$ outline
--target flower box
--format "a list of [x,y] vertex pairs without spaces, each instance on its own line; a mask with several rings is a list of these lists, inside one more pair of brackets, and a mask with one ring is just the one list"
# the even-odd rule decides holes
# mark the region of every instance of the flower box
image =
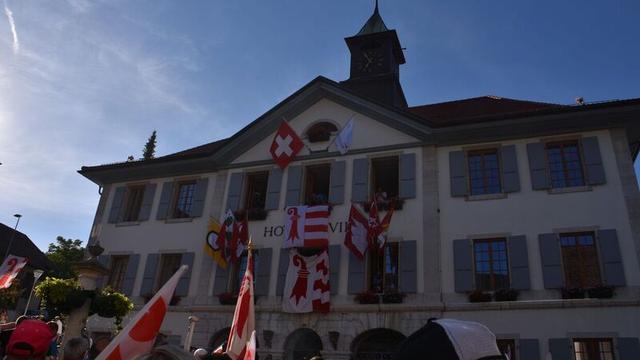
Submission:
[[368,291],[357,294],[355,297],[355,301],[361,304],[378,304],[380,301],[380,297],[376,294],[372,292]]
[[235,305],[237,302],[238,297],[237,294],[229,293],[230,292],[226,292],[218,295],[219,303],[222,305]]
[[607,299],[612,298],[614,295],[614,288],[610,286],[596,286],[598,287],[591,288],[587,290],[588,298]]
[[581,299],[585,298],[586,293],[585,289],[579,288],[564,288],[561,290],[562,298],[565,299]]
[[492,296],[490,293],[478,290],[476,290],[468,294],[468,298],[470,302],[474,303],[485,302],[489,302],[492,300]]
[[512,289],[500,289],[494,292],[494,300],[497,301],[517,301],[519,294],[518,290]]
[[387,304],[396,304],[403,303],[403,300],[406,296],[406,294],[397,292],[393,292],[391,293],[386,293],[382,294],[382,303]]

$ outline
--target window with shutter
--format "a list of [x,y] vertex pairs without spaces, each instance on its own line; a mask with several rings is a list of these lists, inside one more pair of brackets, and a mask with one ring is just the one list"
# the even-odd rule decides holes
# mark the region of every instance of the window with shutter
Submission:
[[328,204],[330,188],[331,164],[321,164],[317,165],[307,166],[305,169],[305,182],[304,197],[306,205],[323,205]]
[[516,360],[518,359],[516,351],[516,343],[515,339],[496,339],[496,342],[499,350],[503,355],[507,355],[509,360]]
[[481,195],[501,193],[502,191],[498,151],[495,147],[490,149],[476,150],[467,152],[468,175],[470,191],[470,195]]
[[265,213],[260,211],[265,209],[265,205],[267,194],[267,189],[269,177],[269,172],[267,171],[248,173],[246,176],[246,187],[245,194],[244,209],[248,211],[248,220],[258,220],[258,213]]
[[187,218],[191,217],[192,209],[194,201],[194,196],[196,188],[196,180],[191,180],[189,181],[179,182],[175,188],[172,216],[174,218]]
[[552,142],[546,143],[546,153],[552,188],[560,188],[581,186],[585,185],[582,160],[581,158],[579,142],[575,140],[573,141]]
[[125,276],[127,271],[127,267],[129,262],[129,258],[128,254],[123,256],[111,256],[110,272],[107,284],[114,290],[121,291]]
[[376,251],[371,251],[367,252],[368,275],[367,282],[369,290],[375,293],[393,293],[398,292],[398,273],[399,247],[397,242],[387,243],[382,254]]
[[392,157],[375,158],[371,160],[371,173],[372,179],[371,194],[376,203],[379,210],[386,210],[392,202],[398,199],[399,191],[399,160],[398,156],[390,156]]
[[124,201],[124,205],[121,210],[122,210],[122,214],[119,218],[123,220],[121,221],[129,222],[138,220],[143,200],[145,189],[145,185],[131,185],[126,188]]
[[595,240],[595,234],[592,232],[584,232],[580,233],[570,233],[560,234],[560,241],[563,265],[565,277],[565,286],[568,288],[584,288],[593,287],[601,285],[601,280],[598,255]]
[[154,286],[154,292],[160,289],[175,273],[179,269],[181,265],[182,258],[182,254],[161,254],[160,258],[160,262]]
[[614,348],[612,339],[608,338],[577,338],[573,340],[573,350],[576,360],[614,360]]
[[509,270],[506,239],[502,238],[496,239],[488,239],[474,240],[475,282],[477,290],[486,290],[491,291],[501,289],[507,289],[510,287],[509,280]]
[[[228,284],[227,291],[233,294],[238,294],[242,283],[242,280],[246,271],[248,263],[248,252],[244,251],[236,263],[230,264]],[[254,268],[254,274],[253,281],[255,287],[255,272],[258,267],[259,263],[259,256],[257,252],[253,252]]]

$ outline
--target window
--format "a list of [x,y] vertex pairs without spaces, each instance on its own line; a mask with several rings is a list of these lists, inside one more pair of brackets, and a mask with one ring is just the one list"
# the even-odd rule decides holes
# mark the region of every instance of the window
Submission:
[[145,187],[144,185],[137,185],[135,186],[128,186],[125,193],[125,198],[124,203],[125,205],[122,210],[123,212],[121,217],[122,221],[129,222],[138,220],[139,214],[141,208],[144,195]]
[[321,165],[306,166],[305,187],[305,204],[310,205],[321,205],[328,204],[330,183],[331,164],[323,164]]
[[508,359],[513,360],[517,360],[516,353],[516,346],[515,339],[497,339],[496,341],[498,348],[503,355],[508,355]]
[[129,256],[112,256],[111,261],[110,272],[108,280],[108,285],[115,290],[121,290],[124,279],[126,272],[129,259]]
[[337,132],[337,128],[334,124],[327,122],[320,122],[311,126],[306,132],[306,134],[310,143],[329,141],[332,133]]
[[162,254],[160,260],[159,272],[156,278],[155,289],[157,290],[164,285],[179,268],[180,268],[182,260],[182,254]]
[[268,171],[256,172],[247,174],[245,205],[245,209],[264,209],[265,207],[266,196],[268,180],[269,174]]
[[196,186],[196,181],[191,181],[187,182],[179,182],[174,197],[173,218],[186,218],[190,217],[194,199],[194,194]]
[[389,157],[372,159],[371,163],[372,171],[372,189],[374,198],[379,208],[385,209],[390,201],[398,197],[399,189],[399,160],[397,156]]
[[567,288],[586,288],[601,285],[599,263],[595,240],[595,236],[593,232],[585,232],[583,233],[576,233],[560,234],[560,242],[565,278],[565,284]]
[[486,149],[482,150],[471,151],[467,153],[470,190],[470,195],[479,195],[501,193],[501,185],[499,159],[497,149]]
[[[241,256],[236,263],[232,264],[229,274],[229,282],[228,289],[230,293],[238,295],[242,281],[242,280],[246,271],[248,263],[248,254],[246,250]],[[255,283],[255,270],[257,269],[257,265],[259,261],[258,252],[254,250],[253,254],[254,266],[254,285]]]
[[579,186],[584,186],[585,184],[580,154],[579,141],[566,141],[564,142],[551,142],[546,144],[546,153],[550,172],[552,188],[559,188]]
[[398,291],[398,242],[394,243],[387,243],[382,254],[377,251],[368,251],[369,269],[369,290],[375,293],[392,293]]
[[574,339],[573,342],[574,355],[576,360],[615,360],[612,339],[582,338],[584,339]]
[[483,239],[474,241],[475,276],[476,284],[476,289],[481,290],[490,291],[509,288],[509,276],[506,239]]

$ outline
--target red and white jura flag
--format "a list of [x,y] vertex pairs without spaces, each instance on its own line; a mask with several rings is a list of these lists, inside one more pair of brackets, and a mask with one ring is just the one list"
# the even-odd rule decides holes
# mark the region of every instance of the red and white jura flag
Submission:
[[0,267],[0,289],[4,289],[10,287],[13,281],[17,276],[22,268],[27,264],[28,260],[26,257],[20,257],[12,255],[8,255]]
[[285,283],[283,299],[283,311],[291,313],[297,313],[320,312],[325,313],[330,311],[330,285],[329,281],[330,277],[329,260],[328,252],[324,250],[320,254],[306,257],[301,255],[293,249],[290,254],[290,260]]
[[368,220],[358,209],[356,205],[352,204],[347,225],[344,242],[345,246],[355,255],[359,258],[363,260],[368,247]]
[[251,335],[250,340],[247,344],[247,349],[243,360],[255,360],[256,350],[255,330],[254,330]]
[[295,131],[290,127],[286,121],[283,121],[276,133],[270,149],[270,152],[275,162],[283,169],[287,167],[289,163],[293,160],[297,153],[302,149],[304,145],[302,141]]
[[176,272],[151,299],[136,315],[128,324],[107,346],[98,356],[95,360],[120,360],[133,359],[150,351],[151,350],[164,319],[170,302],[180,278],[188,269],[188,265],[182,265]]
[[254,265],[252,251],[249,251],[247,262],[247,267],[241,285],[235,310],[234,316],[227,343],[226,353],[233,360],[242,360],[244,358],[251,335],[255,330],[254,287],[253,289]]
[[329,212],[328,205],[320,205],[316,206],[294,206],[285,208],[285,227],[283,248],[300,247],[308,247],[323,248],[328,247],[329,239]]

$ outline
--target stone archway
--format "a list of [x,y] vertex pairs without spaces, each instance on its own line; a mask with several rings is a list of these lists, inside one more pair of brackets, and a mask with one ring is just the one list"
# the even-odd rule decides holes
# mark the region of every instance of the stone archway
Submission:
[[216,349],[217,348],[225,342],[227,341],[229,335],[230,329],[230,327],[228,327],[217,331],[217,332],[212,335],[209,341],[208,346],[210,348]]
[[290,334],[287,337],[284,344],[284,351],[283,360],[305,360],[320,353],[323,348],[320,336],[314,331],[308,328],[301,328],[294,331]]
[[352,360],[392,360],[395,352],[399,346],[406,338],[403,334],[395,330],[383,328],[378,328],[365,331],[357,336],[351,343]]

